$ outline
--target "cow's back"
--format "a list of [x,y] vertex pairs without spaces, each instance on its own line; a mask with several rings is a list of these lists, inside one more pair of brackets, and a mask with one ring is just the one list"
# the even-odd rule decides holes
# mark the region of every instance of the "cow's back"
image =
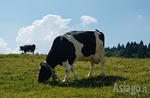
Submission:
[[36,46],[34,44],[32,45],[25,45],[24,48],[25,51],[34,51]]

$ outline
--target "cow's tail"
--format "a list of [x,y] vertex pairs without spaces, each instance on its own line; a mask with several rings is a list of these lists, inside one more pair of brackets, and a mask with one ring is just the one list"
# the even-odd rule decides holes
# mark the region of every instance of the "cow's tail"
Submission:
[[101,32],[100,31],[101,34],[99,36],[100,38],[103,42],[103,48],[105,45],[105,37],[103,33]]
[[103,33],[96,29],[95,31],[99,32],[99,39],[103,41],[103,48],[105,44],[104,45],[105,41],[105,37]]

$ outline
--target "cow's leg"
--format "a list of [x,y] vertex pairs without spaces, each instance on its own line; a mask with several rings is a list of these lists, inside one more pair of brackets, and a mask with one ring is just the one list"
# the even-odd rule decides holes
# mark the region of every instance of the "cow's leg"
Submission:
[[72,71],[74,78],[74,80],[77,80],[77,77],[75,73],[73,65],[72,66],[71,71]]
[[100,54],[100,58],[101,70],[101,75],[104,76],[104,50],[101,50]]
[[68,80],[68,76],[70,71],[72,67],[72,65],[70,65],[67,61],[65,68],[66,66],[66,75],[63,81],[63,82],[67,82]]
[[88,76],[92,76],[94,65],[95,64],[91,63],[90,68],[90,70]]

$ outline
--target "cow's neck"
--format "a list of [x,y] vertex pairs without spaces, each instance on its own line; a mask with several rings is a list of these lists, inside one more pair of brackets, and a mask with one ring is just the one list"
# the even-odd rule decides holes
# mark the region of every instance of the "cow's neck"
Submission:
[[59,55],[58,52],[54,51],[50,51],[47,56],[46,61],[50,66],[50,67],[54,69],[57,65],[61,65],[60,53]]

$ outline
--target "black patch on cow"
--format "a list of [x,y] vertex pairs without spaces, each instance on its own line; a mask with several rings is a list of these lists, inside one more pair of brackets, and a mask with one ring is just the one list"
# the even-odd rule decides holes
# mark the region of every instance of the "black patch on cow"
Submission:
[[82,52],[85,57],[87,57],[91,55],[94,55],[96,50],[96,38],[94,34],[94,31],[73,31],[69,32],[66,34],[74,36],[75,39],[84,45],[81,52]]
[[62,65],[62,62],[66,62],[64,61],[68,60],[69,64],[72,65],[76,57],[75,52],[75,48],[73,44],[74,43],[69,42],[66,38],[62,36],[58,36],[54,41],[51,49],[48,54],[47,59],[46,57],[46,61],[54,70],[55,66],[59,65],[57,64]]
[[69,64],[72,65],[76,57],[75,52],[75,48],[73,44],[74,43],[69,42],[65,37],[60,37],[62,38],[61,41],[62,39],[61,43],[62,41],[61,46],[61,52],[60,53],[62,57],[62,61],[64,61],[68,60]]

